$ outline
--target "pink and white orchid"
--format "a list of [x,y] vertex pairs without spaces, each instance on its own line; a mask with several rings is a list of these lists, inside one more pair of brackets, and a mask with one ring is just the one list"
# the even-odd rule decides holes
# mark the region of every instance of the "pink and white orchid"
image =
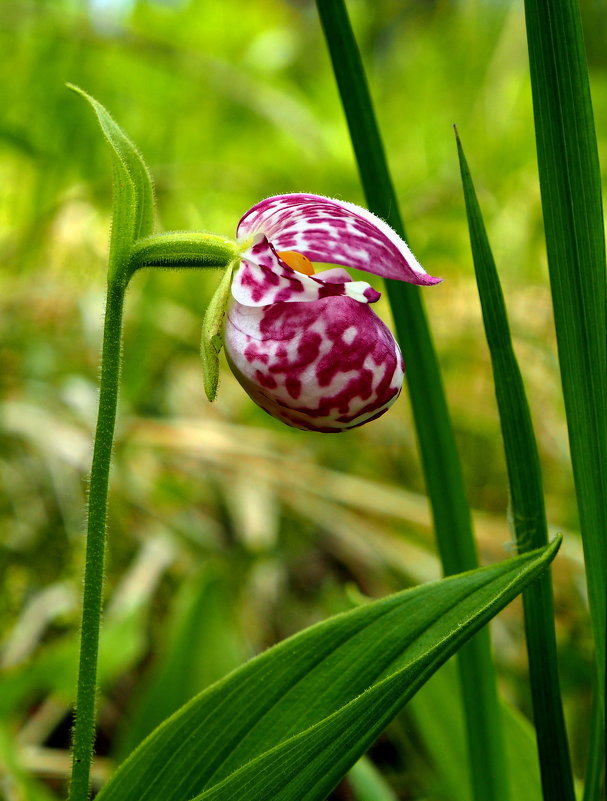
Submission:
[[324,432],[340,432],[379,417],[394,403],[402,388],[404,366],[400,350],[391,332],[370,307],[381,295],[366,282],[352,280],[342,267],[315,273],[312,261],[344,265],[388,278],[424,285],[437,284],[441,279],[428,276],[404,242],[384,221],[357,205],[310,194],[289,194],[270,197],[251,208],[242,218],[237,228],[238,240],[248,242],[232,284],[225,334],[226,355],[235,376],[252,399],[268,413],[293,427]]

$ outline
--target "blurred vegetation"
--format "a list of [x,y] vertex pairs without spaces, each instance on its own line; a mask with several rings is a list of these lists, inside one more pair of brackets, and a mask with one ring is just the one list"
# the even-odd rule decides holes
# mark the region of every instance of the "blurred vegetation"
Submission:
[[[155,176],[161,229],[203,229],[231,236],[241,215],[260,198],[280,192],[307,191],[363,202],[349,143],[313,3],[303,0],[29,0],[4,0],[0,5],[0,265],[0,667],[0,797],[49,800],[61,793],[66,773],[81,583],[86,486],[95,413],[111,186],[110,158],[91,113],[63,84],[74,82],[102,101],[139,146]],[[320,618],[361,601],[363,595],[380,595],[440,575],[406,398],[373,425],[334,437],[285,429],[254,406],[225,368],[218,399],[212,407],[203,396],[198,351],[201,318],[219,275],[195,272],[139,274],[127,298],[124,371],[111,493],[97,783],[154,725],[201,688],[258,650]],[[366,63],[412,247],[423,265],[446,282],[424,292],[451,406],[484,563],[508,555],[507,485],[489,364],[471,263],[452,127],[456,121],[471,163],[498,262],[542,452],[549,519],[554,528],[569,532],[554,571],[563,682],[575,764],[583,766],[589,699],[589,630],[548,286],[535,158],[523,13],[518,2],[354,0],[348,4]],[[442,685],[410,706],[371,753],[401,798],[457,799],[458,769],[434,753],[430,725],[454,681],[445,672]],[[519,609],[514,605],[494,624],[495,646],[505,698],[526,716],[530,707]],[[584,7],[601,156],[607,150],[607,64],[604,8],[588,0]],[[334,798],[353,798],[345,785]]]

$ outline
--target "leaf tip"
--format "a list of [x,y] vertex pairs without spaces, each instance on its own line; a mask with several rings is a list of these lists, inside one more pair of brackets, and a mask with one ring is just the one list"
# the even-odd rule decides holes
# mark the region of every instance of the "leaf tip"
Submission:
[[96,110],[99,105],[95,99],[88,93],[83,89],[77,85],[70,82],[65,82],[66,88],[83,98]]
[[77,85],[68,81],[64,84],[67,89],[86,98],[90,97],[83,89]]
[[211,384],[205,384],[205,393],[208,401],[212,403],[216,400],[217,394],[218,384],[215,383]]
[[563,534],[559,532],[556,535],[554,539],[549,543],[548,548],[548,553],[552,556],[556,555],[556,554],[560,548],[564,538]]

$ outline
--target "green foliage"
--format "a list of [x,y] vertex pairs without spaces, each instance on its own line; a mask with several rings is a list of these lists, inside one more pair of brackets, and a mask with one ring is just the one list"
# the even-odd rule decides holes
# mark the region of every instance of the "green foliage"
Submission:
[[90,773],[95,735],[98,656],[105,563],[108,483],[116,417],[121,355],[124,293],[131,275],[141,266],[224,266],[230,263],[237,251],[236,245],[217,236],[172,234],[154,237],[148,236],[153,228],[154,201],[150,174],[141,156],[133,144],[104,108],[95,99],[73,87],[89,101],[95,112],[104,135],[113,152],[114,178],[114,198],[108,272],[108,281],[101,360],[100,391],[90,479],[82,618],[72,751],[72,771],[69,795],[70,801],[83,801],[88,798]]
[[[461,468],[437,359],[418,287],[400,282],[389,282],[387,287],[399,342],[404,353],[412,353],[414,357],[407,373],[407,382],[427,487],[432,509],[435,533],[444,573],[449,574],[473,568],[478,562]],[[318,7],[350,132],[361,179],[369,208],[390,223],[399,234],[405,235],[395,191],[388,168],[362,63],[343,0],[336,2],[317,0]],[[467,718],[466,730],[471,766],[469,775],[474,796],[478,801],[488,798],[505,801],[509,798],[502,729],[497,696],[495,671],[492,663],[488,633],[484,632],[459,655],[461,683]]]
[[[317,18],[310,4],[266,0],[262,3],[99,3],[4,0],[0,5],[0,75],[4,96],[0,114],[0,476],[0,670],[8,683],[19,669],[29,690],[10,703],[2,693],[2,790],[20,792],[29,776],[47,797],[63,798],[71,716],[54,691],[67,662],[45,661],[50,648],[74,652],[82,567],[82,526],[95,407],[111,193],[108,152],[95,120],[64,87],[71,80],[103,101],[143,150],[154,175],[160,229],[198,229],[233,236],[240,215],[263,196],[288,191],[312,191],[364,203]],[[101,651],[96,789],[112,774],[119,747],[145,715],[143,708],[179,625],[180,598],[209,558],[235,572],[233,629],[225,629],[251,654],[360,599],[360,591],[377,597],[440,575],[406,395],[379,422],[336,438],[316,437],[280,427],[252,405],[220,359],[222,392],[211,407],[200,390],[200,322],[214,290],[215,275],[141,270],[131,282],[127,300],[118,435],[113,457],[106,594],[111,601],[125,578],[149,592],[145,606],[107,660],[125,660],[106,675],[103,641]],[[499,561],[509,547],[506,474],[451,136],[454,120],[463,131],[479,177],[478,191],[492,236],[538,437],[550,529],[568,532],[554,569],[559,658],[576,781],[583,773],[588,751],[592,649],[581,588],[584,576],[545,266],[523,15],[517,3],[401,4],[347,0],[367,70],[399,200],[416,255],[429,271],[446,279],[426,300],[483,563]],[[370,754],[400,798],[426,798],[448,755],[420,744],[420,726],[407,717],[407,726],[393,724]],[[534,758],[529,739],[530,699],[519,608],[514,603],[495,622],[494,650],[500,683],[525,718],[524,757]],[[587,42],[594,43],[591,78],[601,157],[606,156],[607,100],[605,30],[594,3],[582,3]],[[46,602],[46,592],[59,581],[73,600],[59,609]],[[192,650],[204,655],[206,628],[192,629]],[[352,793],[352,782],[331,795],[334,801]],[[212,601],[206,599],[199,615],[213,619]],[[415,368],[412,350],[404,353],[408,372]],[[386,320],[391,315],[384,299],[376,305]],[[599,775],[604,753],[595,751]],[[519,751],[512,764],[526,766]]]
[[[457,146],[474,262],[487,340],[490,351],[510,488],[510,514],[519,554],[544,545],[548,539],[539,456],[520,369],[513,349],[504,300],[495,264],[469,169],[459,137],[456,132]],[[558,672],[552,587],[549,574],[545,574],[524,593],[525,625],[531,685],[544,797],[574,801],[575,797]]]
[[[436,770],[430,771],[425,779],[424,786],[425,794],[430,797],[446,798],[450,801],[467,801],[469,780],[465,744],[465,721],[460,697],[458,691],[458,678],[453,659],[427,682],[411,701],[407,708],[414,721],[422,739],[424,748]],[[530,722],[507,702],[502,701],[502,709],[509,778],[512,796],[520,801],[535,801],[541,797],[542,789],[536,753],[535,732]]]
[[194,797],[198,799],[274,799],[321,801],[412,695],[452,653],[546,567],[560,545],[560,539],[542,551],[411,590],[366,605],[301,632],[254,659],[202,694],[167,721],[124,763],[98,797],[107,801],[136,798],[169,801]]
[[68,83],[68,86],[87,100],[95,112],[104,136],[112,150],[113,182],[114,191],[113,204],[112,234],[109,257],[108,278],[110,282],[116,280],[126,285],[129,277],[128,270],[132,247],[135,241],[152,233],[154,226],[154,199],[151,175],[141,155],[133,143],[124,132],[114,121],[105,108],[94,98],[78,87]]
[[592,616],[598,677],[597,690],[604,710],[605,702],[607,611],[607,445],[607,280],[600,168],[579,8],[574,0],[551,3],[528,0],[525,4],[540,183],[548,259],[560,364],[586,569],[590,611]]
[[123,730],[123,738],[115,752],[118,764],[154,729],[202,690],[240,665],[248,655],[245,644],[237,626],[236,605],[233,601],[233,589],[237,582],[233,566],[209,562],[182,583],[176,595],[171,617],[167,622],[167,642],[152,667],[145,685],[138,688],[127,712],[129,726]]
[[349,778],[354,790],[357,801],[396,801],[396,796],[379,772],[367,758],[363,757],[350,769]]
[[13,738],[8,730],[4,726],[0,726],[0,760],[4,771],[10,775],[13,789],[30,801],[52,801],[55,797],[42,783],[35,780],[27,770],[23,768],[16,753],[17,749]]
[[[73,703],[77,675],[76,671],[78,648],[77,637],[73,636],[49,645],[31,661],[27,661],[4,672],[0,679],[0,715],[5,718],[13,714],[25,703],[32,703],[41,692],[61,699],[67,703]],[[118,677],[131,668],[141,658],[145,645],[143,634],[143,608],[123,612],[120,616],[110,616],[102,630],[100,646],[99,683],[104,687],[110,686]]]

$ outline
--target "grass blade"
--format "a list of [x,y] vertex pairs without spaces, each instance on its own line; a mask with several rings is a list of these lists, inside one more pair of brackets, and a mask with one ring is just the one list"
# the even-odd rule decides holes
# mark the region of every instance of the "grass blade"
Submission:
[[[407,364],[406,375],[434,521],[438,547],[445,574],[450,574],[475,567],[477,560],[465,490],[437,360],[418,288],[414,286],[388,281],[387,288],[398,336]],[[404,230],[377,125],[362,63],[343,0],[316,0],[327,41],[369,209],[384,219],[404,237]],[[484,632],[459,652],[458,659],[467,725],[467,732],[474,797],[479,801],[505,801],[509,797],[503,738],[488,634]]]
[[[466,790],[468,783],[463,712],[457,689],[457,674],[454,663],[450,662],[439,670],[408,704],[408,713],[413,715],[417,732],[421,734],[423,746],[436,768],[425,780],[421,789],[423,797],[447,799],[451,801],[461,801],[468,797]],[[542,797],[541,780],[535,745],[535,731],[530,721],[514,708],[505,698],[502,705],[506,746],[509,758],[511,794],[518,801],[537,801]]]
[[[469,169],[457,131],[456,137],[474,264],[487,340],[490,351],[510,488],[511,512],[518,551],[523,553],[546,544],[548,539],[539,456],[522,378],[512,345],[505,304],[495,264]],[[544,798],[553,801],[576,801],[559,684],[551,575],[547,572],[523,593],[525,625],[533,706]]]
[[593,626],[599,680],[598,689],[604,714],[607,602],[607,298],[604,234],[599,164],[579,8],[576,0],[526,0],[525,7],[541,195],[560,365],[586,569],[590,610]]
[[596,801],[596,799],[604,799],[605,763],[605,728],[598,693],[595,692],[590,725],[590,749],[587,762],[584,789],[583,801]]
[[398,801],[397,796],[370,760],[363,756],[350,770],[348,776],[351,784],[354,790],[356,801]]

